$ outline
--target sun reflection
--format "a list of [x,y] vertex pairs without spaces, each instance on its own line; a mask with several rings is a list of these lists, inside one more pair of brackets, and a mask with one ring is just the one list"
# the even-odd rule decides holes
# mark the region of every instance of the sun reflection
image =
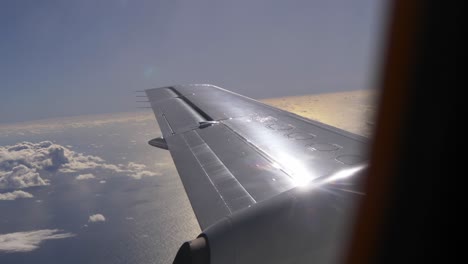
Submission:
[[[312,182],[316,185],[321,185],[335,181],[345,179],[354,175],[358,172],[366,168],[367,164],[360,165],[338,171],[325,178],[315,174],[311,169],[306,167],[303,162],[289,155],[285,154],[281,154],[276,160],[278,162],[272,162],[271,166],[277,169],[281,170],[291,177],[291,179],[295,186],[304,186],[308,185]],[[313,181],[313,180],[317,179],[317,181]]]
[[362,165],[357,166],[350,168],[341,170],[331,175],[321,182],[323,184],[338,180],[341,180],[350,177],[354,175],[358,172],[364,169],[367,165],[368,164],[364,164]]
[[310,169],[304,166],[303,162],[299,160],[292,156],[285,154],[280,154],[277,160],[280,164],[273,162],[272,165],[274,167],[282,170],[290,176],[295,186],[305,186],[309,183],[315,178],[317,177]]

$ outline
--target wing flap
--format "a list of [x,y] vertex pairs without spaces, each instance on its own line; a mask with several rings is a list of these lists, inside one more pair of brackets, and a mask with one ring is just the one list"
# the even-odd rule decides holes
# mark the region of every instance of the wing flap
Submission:
[[200,226],[202,229],[217,221],[223,216],[231,213],[220,195],[218,190],[216,190],[210,179],[202,168],[199,162],[195,156],[183,135],[179,134],[167,138],[167,142],[170,147],[170,151],[175,164],[182,181]]
[[266,153],[263,153],[254,147],[223,123],[198,131],[201,137],[211,148],[213,152],[219,159],[231,172],[237,180],[252,197],[256,201],[261,201],[272,197],[295,186],[289,176],[270,159]]

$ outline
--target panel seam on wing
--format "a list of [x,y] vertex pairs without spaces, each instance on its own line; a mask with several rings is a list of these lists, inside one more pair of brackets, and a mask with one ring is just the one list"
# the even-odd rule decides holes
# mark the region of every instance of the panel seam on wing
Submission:
[[287,176],[292,179],[293,179],[292,175],[282,166],[280,162],[279,162],[273,157],[256,145],[254,144],[235,130],[229,126],[227,124],[223,123],[224,126],[229,129],[232,133],[238,137],[256,152],[262,157],[268,161],[268,162],[276,167]]
[[[192,154],[195,158],[208,179],[219,196],[224,203],[231,214],[235,211],[231,207],[230,203],[226,201],[225,197],[222,194],[217,185],[210,176],[208,172],[206,171],[205,167],[195,153],[194,153],[192,145],[188,141],[185,134],[181,134],[182,138],[185,142]],[[195,134],[202,143],[210,152],[217,162],[219,162],[230,176],[237,184],[241,189],[244,194],[248,197],[252,204],[256,204],[256,200],[252,196],[236,178],[231,172],[217,156],[210,147],[200,136],[195,130],[189,131]],[[236,197],[239,198],[241,197]]]

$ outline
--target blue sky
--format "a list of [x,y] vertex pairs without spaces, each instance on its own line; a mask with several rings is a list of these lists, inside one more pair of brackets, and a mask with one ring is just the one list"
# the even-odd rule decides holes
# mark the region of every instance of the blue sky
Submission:
[[373,79],[377,70],[379,43],[384,23],[383,0],[296,0],[287,1],[241,0],[232,1],[218,0],[155,0],[151,1],[99,0],[61,1],[5,0],[0,2],[0,124],[53,117],[127,111],[137,109],[133,91],[174,84],[211,83],[254,98],[263,98],[373,88]]

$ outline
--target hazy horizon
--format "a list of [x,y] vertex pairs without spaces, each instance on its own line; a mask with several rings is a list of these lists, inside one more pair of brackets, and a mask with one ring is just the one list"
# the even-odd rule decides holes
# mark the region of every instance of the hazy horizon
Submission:
[[59,117],[133,111],[136,107],[133,91],[175,84],[210,83],[253,98],[266,98],[374,88],[374,77],[378,69],[379,42],[385,25],[384,1],[358,0],[353,1],[333,0],[273,2],[264,0],[254,1],[87,1],[1,1],[0,6],[0,80],[0,124]]

